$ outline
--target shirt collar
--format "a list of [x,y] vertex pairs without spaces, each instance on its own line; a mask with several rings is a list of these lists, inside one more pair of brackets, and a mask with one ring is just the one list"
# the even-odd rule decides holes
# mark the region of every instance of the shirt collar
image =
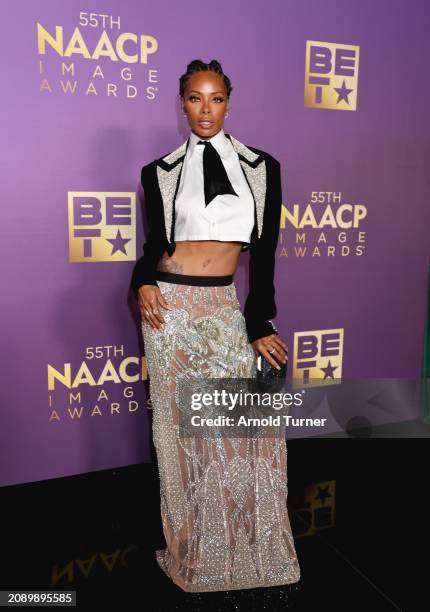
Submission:
[[225,133],[222,127],[215,135],[210,138],[206,139],[201,138],[192,131],[190,133],[189,150],[189,154],[193,155],[196,149],[194,148],[197,146],[197,150],[201,150],[201,155],[203,155],[204,147],[203,145],[197,145],[197,142],[200,140],[209,140],[214,147],[222,158],[226,158],[231,150],[232,146],[230,141],[225,134]]

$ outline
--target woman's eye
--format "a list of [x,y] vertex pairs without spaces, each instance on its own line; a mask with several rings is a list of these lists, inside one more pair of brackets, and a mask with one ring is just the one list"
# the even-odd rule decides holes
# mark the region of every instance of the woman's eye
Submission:
[[[189,97],[190,102],[191,101],[197,100],[200,98],[197,96],[193,96],[195,95]],[[219,100],[217,101],[223,102],[224,100],[224,98],[220,97],[215,97],[214,100]]]

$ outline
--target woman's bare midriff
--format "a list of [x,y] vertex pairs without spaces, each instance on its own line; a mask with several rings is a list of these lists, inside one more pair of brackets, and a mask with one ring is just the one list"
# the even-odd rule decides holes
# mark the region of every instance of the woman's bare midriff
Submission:
[[242,242],[230,242],[198,240],[192,241],[180,241],[176,242],[175,250],[171,258],[165,250],[157,265],[157,270],[165,271],[180,274],[208,276],[218,276],[234,274],[236,270],[239,257],[241,252]]

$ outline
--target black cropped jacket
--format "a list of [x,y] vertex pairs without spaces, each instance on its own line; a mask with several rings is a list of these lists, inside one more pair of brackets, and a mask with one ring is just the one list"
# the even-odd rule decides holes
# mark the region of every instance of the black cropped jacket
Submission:
[[[282,198],[280,164],[278,160],[264,151],[245,145],[230,134],[226,133],[238,155],[241,166],[254,198],[254,224],[249,245],[243,245],[242,250],[250,250],[249,267],[249,293],[245,301],[244,314],[249,342],[277,332],[276,328],[271,321],[277,314],[274,283],[275,255],[279,233]],[[164,251],[171,256],[175,250],[174,229],[176,195],[179,185],[183,163],[189,142],[189,138],[176,149],[144,166],[141,172],[141,182],[144,192],[149,231],[143,246],[143,254],[133,267],[131,285],[137,300],[139,287],[145,284],[157,285],[155,274],[157,265]]]

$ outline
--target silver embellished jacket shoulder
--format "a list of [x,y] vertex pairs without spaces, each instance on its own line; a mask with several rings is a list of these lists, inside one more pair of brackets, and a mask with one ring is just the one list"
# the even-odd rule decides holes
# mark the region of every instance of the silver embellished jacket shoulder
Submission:
[[[238,155],[241,166],[254,198],[254,224],[249,245],[243,245],[242,250],[250,250],[249,265],[249,291],[244,308],[244,317],[246,322],[248,338],[250,342],[273,333],[278,333],[271,320],[277,315],[274,283],[275,255],[278,239],[280,223],[282,196],[280,162],[268,153],[253,147],[245,145],[230,134],[226,133]],[[155,276],[156,267],[164,251],[171,256],[175,249],[175,200],[180,181],[183,163],[189,142],[189,137],[182,145],[166,155],[153,161],[142,168],[141,181],[144,190],[146,211],[149,230],[143,248],[143,255],[137,261],[133,269],[131,285],[137,300],[139,288],[145,284],[158,285]]]

